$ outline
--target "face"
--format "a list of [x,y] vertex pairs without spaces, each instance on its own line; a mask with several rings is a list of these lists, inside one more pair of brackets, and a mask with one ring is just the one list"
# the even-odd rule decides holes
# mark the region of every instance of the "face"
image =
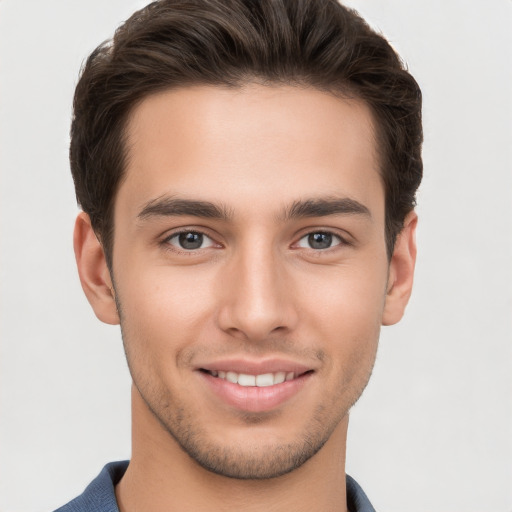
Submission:
[[236,90],[213,87],[195,87],[165,92],[145,99],[134,111],[128,126],[128,171],[116,197],[114,221],[113,278],[126,353],[134,382],[136,398],[166,428],[170,443],[176,443],[197,462],[215,473],[238,478],[269,478],[289,472],[311,458],[338,429],[366,385],[372,369],[387,297],[389,264],[384,237],[384,189],[379,175],[371,113],[363,103],[346,101],[313,89],[248,85]]

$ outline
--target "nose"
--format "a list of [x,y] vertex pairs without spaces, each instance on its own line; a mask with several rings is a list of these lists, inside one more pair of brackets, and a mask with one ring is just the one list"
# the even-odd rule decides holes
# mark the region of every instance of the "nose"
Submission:
[[226,269],[221,286],[222,301],[218,314],[219,327],[226,332],[237,338],[255,342],[263,341],[276,334],[289,334],[296,326],[298,319],[297,311],[293,299],[293,287],[289,276],[283,263],[275,252],[269,247],[253,247],[236,255]]

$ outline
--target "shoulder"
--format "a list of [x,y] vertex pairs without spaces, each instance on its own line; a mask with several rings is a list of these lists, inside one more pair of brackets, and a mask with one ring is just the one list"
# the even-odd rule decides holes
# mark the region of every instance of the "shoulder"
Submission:
[[90,483],[82,494],[54,512],[119,512],[115,496],[115,486],[120,480],[124,474],[128,466],[128,461],[121,461],[107,464],[96,478]]
[[348,512],[376,512],[365,493],[358,483],[354,479],[348,475],[346,475],[347,499]]

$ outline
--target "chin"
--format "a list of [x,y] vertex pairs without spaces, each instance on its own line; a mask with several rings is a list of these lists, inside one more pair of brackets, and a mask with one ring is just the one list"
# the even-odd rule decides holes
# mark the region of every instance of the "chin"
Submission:
[[340,418],[326,418],[322,413],[326,409],[318,407],[309,420],[303,421],[300,426],[295,423],[292,429],[280,422],[280,414],[274,412],[262,414],[258,413],[245,414],[236,421],[236,426],[224,424],[217,418],[213,428],[180,407],[164,407],[165,413],[159,414],[144,400],[149,408],[166,432],[185,454],[200,466],[210,472],[224,477],[242,480],[262,480],[276,478],[296,470],[318,453],[329,439],[347,412],[340,414]]

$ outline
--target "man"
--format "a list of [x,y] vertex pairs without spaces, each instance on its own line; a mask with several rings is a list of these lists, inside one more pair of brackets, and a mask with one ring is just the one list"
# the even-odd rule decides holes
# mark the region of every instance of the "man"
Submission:
[[369,511],[374,509],[357,483],[345,474],[345,453],[349,411],[366,386],[374,363],[380,326],[398,323],[410,298],[416,254],[414,196],[421,179],[421,95],[418,87],[388,43],[352,12],[332,0],[160,0],[133,15],[116,33],[112,42],[101,45],[88,59],[76,88],[70,157],[78,201],[82,208],[75,226],[74,245],[81,284],[99,320],[120,326],[132,380],[133,445],[131,462],[109,463],[83,494],[59,511],[270,510]]

